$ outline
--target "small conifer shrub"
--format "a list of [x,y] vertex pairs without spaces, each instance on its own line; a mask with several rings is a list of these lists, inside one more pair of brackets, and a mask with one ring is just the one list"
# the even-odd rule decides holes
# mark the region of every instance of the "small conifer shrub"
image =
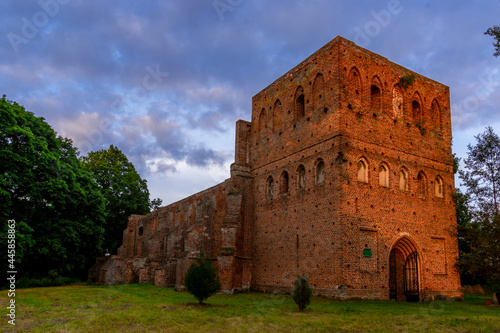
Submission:
[[190,293],[202,304],[204,300],[216,293],[221,288],[221,284],[218,275],[217,269],[209,259],[205,258],[203,251],[198,259],[197,257],[189,268],[185,276],[184,284],[188,291]]
[[310,303],[312,295],[312,291],[306,278],[304,274],[300,275],[295,281],[295,286],[293,295],[293,299],[298,306],[300,311],[303,311]]

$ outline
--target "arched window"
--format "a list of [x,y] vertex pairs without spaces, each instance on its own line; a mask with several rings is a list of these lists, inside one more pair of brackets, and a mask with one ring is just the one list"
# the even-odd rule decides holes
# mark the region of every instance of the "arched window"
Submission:
[[415,92],[412,102],[412,114],[414,121],[415,122],[420,124],[422,122],[423,118],[423,113],[421,99],[419,94]]
[[380,109],[380,94],[381,96],[380,89],[376,86],[372,85],[371,88],[371,104],[370,106],[372,111],[379,111]]
[[306,175],[305,169],[303,165],[300,165],[297,171],[298,177],[297,176],[298,184],[298,189],[305,189],[305,173]]
[[377,76],[372,79],[372,83],[370,93],[371,98],[370,103],[371,111],[373,112],[377,112],[381,110],[381,92],[380,87],[382,86]]
[[379,185],[383,187],[389,187],[389,169],[387,165],[388,164],[382,163],[379,168]]
[[274,130],[278,130],[281,128],[282,124],[282,116],[283,118],[282,109],[282,105],[280,100],[278,98],[275,102],[273,110],[273,115],[274,119],[273,123],[274,127]]
[[403,116],[403,102],[404,100],[402,91],[399,85],[395,85],[393,91],[393,107],[394,117],[397,118],[402,118]]
[[426,178],[425,174],[422,171],[418,173],[417,180],[417,186],[418,196],[423,199],[426,199],[427,195],[427,191]]
[[280,189],[280,193],[287,193],[289,190],[289,177],[287,172],[285,171],[283,171],[283,172],[281,175]]
[[358,71],[356,67],[352,67],[350,71],[349,76],[349,82],[352,88],[352,91],[350,91],[351,99],[357,103],[358,104],[362,103],[361,102],[361,89],[362,91],[361,84],[361,76]]
[[263,108],[260,113],[259,118],[259,131],[260,137],[262,137],[267,133],[265,133],[267,129],[267,114],[265,108]]
[[299,86],[296,91],[295,98],[295,119],[297,120],[305,116],[305,99],[303,87]]
[[443,182],[441,178],[441,177],[437,176],[435,180],[435,196],[439,198],[443,198],[444,196]]
[[325,165],[323,161],[323,160],[319,159],[316,166],[316,184],[323,184],[325,180]]
[[399,189],[403,191],[408,191],[408,173],[406,169],[404,168],[402,168],[399,173]]
[[323,107],[324,103],[323,104],[324,98],[324,88],[324,79],[322,74],[318,73],[314,81],[313,88],[313,107],[314,109],[321,108]]
[[358,161],[357,166],[357,178],[358,182],[368,183],[368,164],[364,158],[362,158]]
[[273,195],[273,190],[274,182],[273,177],[270,176],[267,180],[267,195],[268,199],[272,199]]
[[138,231],[138,235],[141,236],[143,235],[143,226],[140,226]]
[[420,121],[421,119],[421,107],[419,102],[415,100],[412,102],[412,106],[413,116],[415,121]]
[[431,115],[432,123],[433,128],[434,128],[440,132],[442,131],[442,126],[440,106],[435,98],[432,102],[431,107]]

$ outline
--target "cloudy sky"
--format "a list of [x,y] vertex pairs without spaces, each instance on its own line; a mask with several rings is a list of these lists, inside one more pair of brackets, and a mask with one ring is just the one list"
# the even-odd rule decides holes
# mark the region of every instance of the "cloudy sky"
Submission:
[[403,66],[449,86],[451,93],[455,153],[466,156],[467,144],[475,141],[474,137],[489,125],[500,135],[500,58],[494,58],[493,38],[482,33],[489,27],[500,24],[500,1],[355,0],[351,1],[329,0],[185,0],[171,1],[149,0],[140,1],[50,0],[31,1],[5,0],[0,3],[0,92],[48,122],[60,135],[71,138],[83,154],[115,145],[125,153],[148,183],[152,198],[159,197],[167,204],[218,183],[229,177],[229,166],[234,158],[234,124],[237,119],[251,120],[251,97],[336,36],[340,35]]

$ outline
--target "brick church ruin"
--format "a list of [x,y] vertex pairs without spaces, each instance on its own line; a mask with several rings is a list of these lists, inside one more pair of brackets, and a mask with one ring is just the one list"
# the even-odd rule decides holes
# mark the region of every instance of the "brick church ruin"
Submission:
[[224,293],[249,290],[290,292],[297,275],[305,273],[315,294],[339,298],[395,299],[399,301],[429,300],[439,294],[451,298],[462,297],[459,275],[455,267],[458,251],[456,228],[450,104],[448,87],[402,67],[341,37],[337,37],[252,98],[252,122],[240,120],[236,123],[235,162],[231,165],[230,178],[222,183],[143,216],[131,215],[117,255],[99,258],[89,274],[100,284],[146,283],[183,289],[183,277],[193,260],[203,250],[218,268]]

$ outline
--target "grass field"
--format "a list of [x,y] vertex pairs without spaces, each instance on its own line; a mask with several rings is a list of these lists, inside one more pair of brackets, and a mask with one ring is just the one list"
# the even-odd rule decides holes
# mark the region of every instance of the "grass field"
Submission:
[[14,330],[6,321],[7,291],[1,291],[0,306],[4,310],[0,331],[35,332],[304,332],[460,332],[500,332],[500,308],[485,307],[483,296],[468,295],[465,302],[403,303],[388,301],[336,301],[326,298],[314,297],[311,304],[304,312],[300,312],[290,296],[250,293],[231,295],[216,295],[208,299],[206,306],[199,306],[194,298],[186,292],[177,292],[170,288],[158,288],[151,285],[98,286],[79,285],[61,287],[22,289],[16,291],[16,325]]

